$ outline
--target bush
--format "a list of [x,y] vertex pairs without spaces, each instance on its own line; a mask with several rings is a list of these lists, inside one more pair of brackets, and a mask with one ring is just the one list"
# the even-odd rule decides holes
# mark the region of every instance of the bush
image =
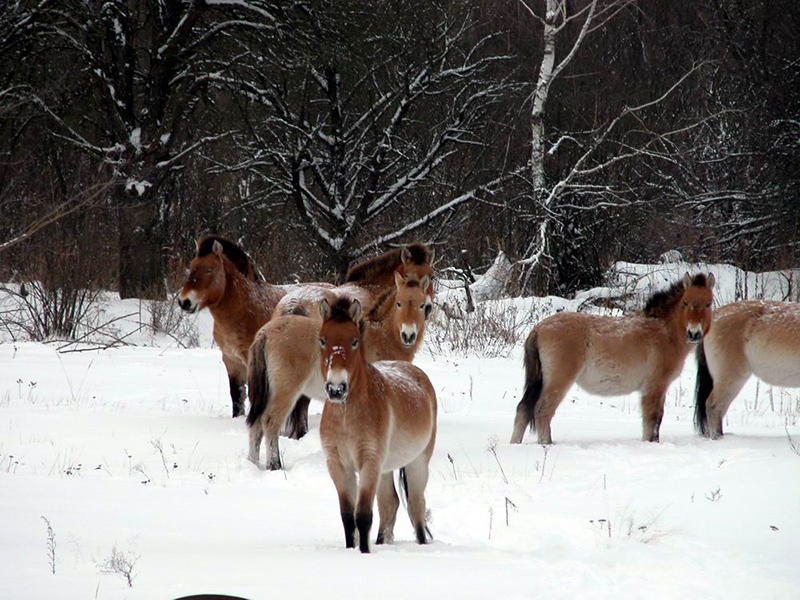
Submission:
[[516,346],[522,343],[534,324],[550,313],[537,305],[530,311],[522,311],[517,304],[507,300],[480,303],[469,313],[460,302],[444,304],[437,313],[437,318],[428,324],[426,333],[427,345],[432,354],[454,353],[462,356],[497,357],[508,357]]

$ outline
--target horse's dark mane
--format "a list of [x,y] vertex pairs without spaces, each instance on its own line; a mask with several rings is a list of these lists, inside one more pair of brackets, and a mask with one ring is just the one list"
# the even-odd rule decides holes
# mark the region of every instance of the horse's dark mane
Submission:
[[[682,279],[671,285],[668,289],[653,293],[648,299],[643,310],[645,316],[652,318],[665,318],[680,300],[686,290]],[[695,274],[691,280],[691,285],[703,287],[707,286],[706,274]]]
[[331,310],[329,319],[339,323],[353,322],[349,312],[352,305],[352,300],[345,296],[339,296],[331,306]]
[[212,252],[214,243],[218,242],[222,245],[225,256],[233,263],[237,270],[247,277],[252,277],[255,281],[260,282],[264,281],[263,277],[253,261],[245,251],[237,244],[228,239],[218,235],[213,234],[202,237],[197,244],[197,258],[206,256]]
[[[368,283],[380,276],[395,271],[402,263],[401,255],[404,247],[400,247],[363,261],[352,266],[346,274],[345,282],[355,282]],[[409,251],[413,264],[422,265],[430,261],[431,250],[424,243],[413,243],[405,246]]]
[[367,319],[371,321],[381,321],[385,315],[387,307],[390,307],[393,301],[397,291],[395,287],[387,289],[379,296],[375,300],[368,314]]

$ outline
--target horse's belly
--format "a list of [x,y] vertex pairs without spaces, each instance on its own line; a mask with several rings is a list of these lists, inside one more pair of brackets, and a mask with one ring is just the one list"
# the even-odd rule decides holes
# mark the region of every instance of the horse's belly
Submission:
[[586,366],[577,379],[578,386],[593,394],[604,396],[622,395],[634,392],[640,389],[642,378],[638,368],[633,368],[618,361],[608,360],[602,362],[598,361],[588,362]]
[[389,449],[383,461],[382,470],[384,472],[394,471],[407,465],[417,458],[424,451],[431,436],[409,436],[396,433],[392,437]]
[[751,340],[746,349],[746,354],[751,371],[762,380],[772,385],[786,387],[800,387],[800,346],[778,345],[765,340],[761,344],[759,340]]

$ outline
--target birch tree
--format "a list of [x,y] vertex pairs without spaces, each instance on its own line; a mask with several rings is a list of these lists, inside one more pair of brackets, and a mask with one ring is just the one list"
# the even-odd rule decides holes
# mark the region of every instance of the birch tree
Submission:
[[[604,27],[607,22],[632,3],[632,0],[591,0],[583,7],[572,13],[568,11],[573,4],[563,0],[546,0],[544,17],[538,15],[528,0],[518,0],[530,16],[542,26],[542,57],[531,99],[530,120],[531,137],[530,150],[530,175],[532,190],[531,199],[540,218],[536,232],[521,262],[529,275],[535,269],[547,268],[545,262],[548,257],[554,202],[558,196],[556,188],[549,188],[545,169],[546,151],[546,110],[552,84],[574,59],[588,36]],[[579,26],[579,32],[569,44],[565,55],[557,56],[557,40],[563,36],[568,27]]]

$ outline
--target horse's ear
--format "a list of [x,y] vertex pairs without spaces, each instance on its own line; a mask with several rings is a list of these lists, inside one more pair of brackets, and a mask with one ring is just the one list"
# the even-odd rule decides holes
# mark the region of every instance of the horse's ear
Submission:
[[411,262],[412,258],[411,253],[408,247],[404,246],[401,252],[401,259],[402,263],[407,264]]
[[421,290],[422,288],[423,293],[427,295],[429,284],[430,286],[430,278],[428,275],[424,275],[421,280],[420,284]]
[[196,253],[196,255],[199,254],[200,248],[200,240],[198,237],[195,241]]
[[707,286],[709,289],[713,289],[715,285],[715,277],[713,273],[709,273],[707,277]]
[[353,322],[358,323],[361,317],[362,313],[362,308],[360,302],[356,299],[354,299],[350,307],[349,311],[349,315]]
[[212,249],[213,253],[217,255],[217,256],[221,256],[223,253],[223,247],[221,243],[217,240],[215,240],[213,244]]
[[692,283],[692,279],[690,273],[686,272],[683,278],[683,286],[685,290],[687,290],[691,287]]
[[398,290],[402,288],[405,282],[405,280],[401,274],[396,271],[394,272],[395,284]]
[[328,299],[323,299],[319,305],[319,311],[321,316],[324,321],[329,319],[331,315],[331,307],[327,300]]

